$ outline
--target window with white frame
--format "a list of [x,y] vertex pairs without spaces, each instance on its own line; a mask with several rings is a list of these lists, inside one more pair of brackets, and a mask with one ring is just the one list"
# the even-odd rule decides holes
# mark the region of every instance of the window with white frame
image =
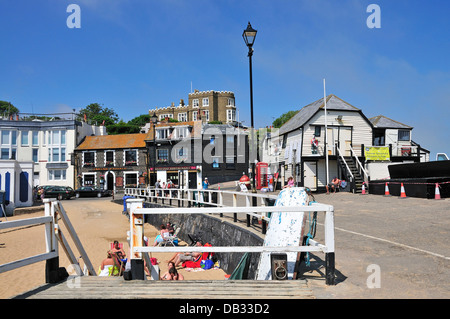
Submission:
[[21,131],[21,146],[29,146],[29,131],[27,130],[23,130],[25,131]]
[[207,122],[208,121],[210,120],[209,111],[210,110],[204,110],[203,112],[203,116]]
[[208,107],[209,105],[209,98],[207,97],[208,98],[203,98],[202,101],[202,106],[204,107]]
[[178,163],[189,160],[188,159],[188,148],[186,147],[181,147],[174,149],[175,155],[175,162]]
[[235,99],[233,98],[228,98],[227,101],[227,106],[235,106]]
[[187,120],[187,113],[185,112],[183,113],[179,113],[178,116],[178,121],[181,122],[186,122]]
[[95,167],[96,157],[96,152],[92,151],[86,151],[82,153],[83,157],[83,166],[86,167]]
[[38,146],[39,144],[39,131],[32,131],[32,146]]
[[193,99],[192,106],[192,107],[197,108],[199,107],[199,99]]
[[138,185],[138,173],[134,172],[129,172],[131,173],[124,173],[125,187],[137,187]]
[[156,129],[156,138],[159,139],[167,139],[169,135],[169,129],[167,128],[163,129]]
[[167,114],[160,114],[159,116],[159,120],[164,120],[166,118],[173,118],[173,114],[169,114],[171,113]]
[[66,162],[66,130],[53,130],[48,132],[48,161],[51,162]]
[[96,174],[94,173],[83,173],[83,185],[86,186],[92,186],[96,185]]
[[175,128],[175,138],[181,139],[184,138],[188,137],[189,133],[188,127],[179,127]]
[[157,152],[157,162],[160,163],[164,163],[168,162],[169,156],[169,150],[167,149],[158,149]]
[[227,122],[235,121],[235,110],[229,109],[227,111]]
[[115,152],[111,150],[104,152],[105,163],[105,167],[113,167],[115,162]]
[[125,150],[124,152],[125,166],[134,166],[138,165],[138,156],[137,158],[138,151],[134,149],[135,150]]
[[198,119],[198,111],[193,111],[192,114],[192,119],[193,121],[197,121]]
[[66,170],[64,169],[49,169],[48,172],[48,180],[51,181],[56,180],[54,181],[62,180],[66,180]]
[[1,131],[0,142],[1,145],[0,150],[0,159],[16,159],[17,135],[17,131],[13,130],[3,130]]

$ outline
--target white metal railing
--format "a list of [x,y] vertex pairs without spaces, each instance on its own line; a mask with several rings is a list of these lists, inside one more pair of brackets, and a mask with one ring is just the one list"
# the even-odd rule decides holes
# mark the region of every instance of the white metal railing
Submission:
[[[322,252],[326,254],[333,254],[334,258],[335,245],[334,240],[334,210],[333,206],[329,205],[314,203],[308,206],[274,206],[266,207],[262,206],[258,207],[216,207],[194,208],[143,208],[143,199],[126,199],[130,206],[130,239],[131,260],[136,260],[145,259],[150,272],[152,273],[151,264],[148,260],[148,253],[177,252],[261,252]],[[325,212],[324,233],[324,245],[313,239],[308,239],[309,246],[278,246],[274,247],[266,246],[240,246],[190,247],[149,247],[144,245],[143,238],[144,234],[143,229],[144,214],[193,214],[206,213],[210,214],[233,213],[231,212],[250,213],[257,212],[261,214],[271,212],[290,212],[294,213],[309,212]],[[327,277],[329,272],[333,273],[329,276],[334,278],[334,259],[333,260],[332,269],[327,269]]]
[[365,177],[365,181],[368,181],[369,179],[369,177],[366,171],[361,163],[358,158],[358,157],[353,149],[351,145],[350,144],[350,148],[352,156],[355,158],[357,167],[361,171],[362,171]]
[[60,202],[55,199],[44,199],[44,216],[19,220],[2,222],[0,224],[0,230],[5,229],[27,226],[45,225],[45,234],[46,252],[41,254],[0,265],[0,273],[6,272],[12,270],[35,263],[59,257],[58,241],[59,242],[73,266],[76,271],[80,270],[78,259],[74,255],[58,223],[59,217],[64,222],[67,230],[76,246],[84,261],[87,272],[91,275],[96,275],[95,271],[65,211]]
[[[198,206],[205,205],[220,207],[237,207],[242,200],[239,198],[243,198],[246,207],[253,207],[253,200],[255,197],[261,206],[266,206],[266,199],[274,200],[278,199],[276,195],[264,194],[257,194],[249,192],[240,192],[209,189],[205,190],[201,189],[188,189],[172,188],[166,189],[144,188],[126,188],[124,194],[126,195],[145,199],[145,201],[150,202],[157,200],[165,201],[166,200],[176,200],[182,202],[186,202],[190,204],[194,204]],[[254,210],[246,214],[268,222],[270,219],[265,212],[259,214]],[[232,205],[225,205],[224,200],[224,196],[229,196]],[[217,203],[212,200],[213,194],[217,194]]]
[[341,159],[345,165],[348,172],[353,182],[354,178],[354,177],[343,156],[338,146],[336,144],[336,148],[338,152],[338,154]]

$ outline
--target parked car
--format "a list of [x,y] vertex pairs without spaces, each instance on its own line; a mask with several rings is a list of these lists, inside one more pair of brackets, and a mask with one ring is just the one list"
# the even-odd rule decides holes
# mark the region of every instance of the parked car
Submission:
[[449,159],[449,158],[446,153],[437,153],[436,156],[436,161],[450,160]]
[[111,196],[112,194],[111,190],[102,189],[98,187],[84,186],[86,187],[81,187],[76,190],[75,191],[75,195],[77,198],[82,197],[93,197],[98,196],[96,197]]
[[63,186],[43,186],[44,194],[44,198],[56,198],[59,200],[66,199],[70,199],[75,196],[75,192],[74,191],[71,187]]

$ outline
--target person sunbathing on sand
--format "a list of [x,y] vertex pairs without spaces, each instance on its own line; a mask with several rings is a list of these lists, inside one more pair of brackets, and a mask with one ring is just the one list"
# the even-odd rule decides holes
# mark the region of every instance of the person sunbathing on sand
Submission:
[[[202,252],[192,252],[190,253],[176,253],[169,261],[169,263],[172,262],[175,264],[175,267],[178,267],[180,263],[184,262],[185,261],[195,261],[198,257],[202,255]],[[197,241],[196,244],[197,247],[201,247],[202,245],[201,241]]]

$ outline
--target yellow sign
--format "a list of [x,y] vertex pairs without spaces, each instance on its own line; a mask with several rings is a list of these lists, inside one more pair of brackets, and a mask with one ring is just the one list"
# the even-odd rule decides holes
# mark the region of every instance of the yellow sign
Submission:
[[390,160],[389,147],[366,147],[365,150],[365,154],[366,160],[381,161],[388,161]]

